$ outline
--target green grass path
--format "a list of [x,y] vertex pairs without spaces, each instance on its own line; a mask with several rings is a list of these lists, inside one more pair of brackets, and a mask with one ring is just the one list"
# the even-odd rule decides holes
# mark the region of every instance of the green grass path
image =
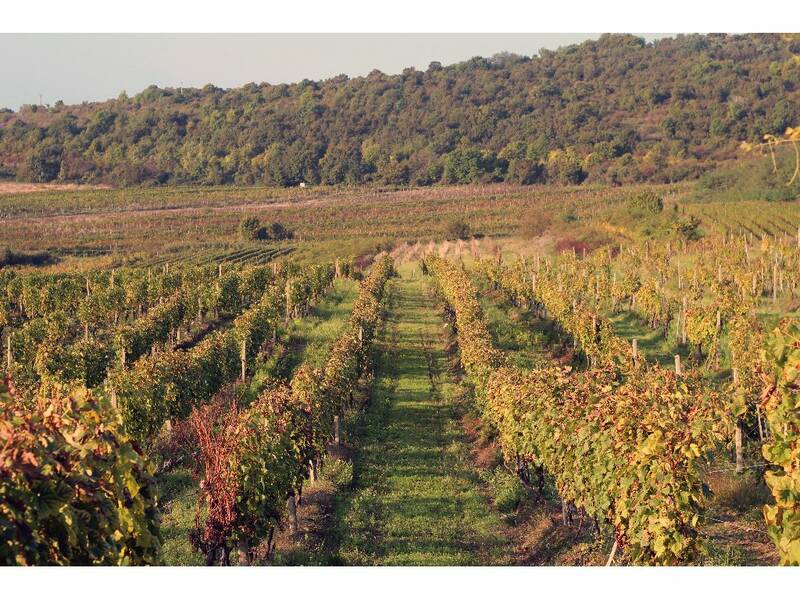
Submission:
[[388,321],[379,340],[379,359],[372,401],[365,418],[354,458],[354,488],[337,502],[335,533],[340,558],[348,564],[447,565],[500,564],[510,559],[511,547],[502,534],[504,526],[500,516],[492,510],[482,492],[476,472],[472,469],[458,416],[457,388],[447,371],[443,325],[418,268],[413,278],[411,265],[401,269],[402,278],[391,280],[388,289]]

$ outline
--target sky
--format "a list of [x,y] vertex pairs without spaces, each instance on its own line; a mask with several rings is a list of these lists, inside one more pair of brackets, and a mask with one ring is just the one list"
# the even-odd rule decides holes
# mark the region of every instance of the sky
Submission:
[[[124,90],[131,96],[154,84],[160,87],[200,87],[209,83],[225,88],[236,87],[249,83],[293,83],[305,78],[317,80],[344,73],[352,77],[367,74],[375,68],[392,75],[412,66],[424,70],[432,60],[447,64],[506,51],[531,56],[543,48],[551,49],[599,37],[597,33],[573,34],[285,34],[0,34],[0,106],[17,110],[25,104],[54,104],[59,99],[69,104],[115,98]],[[639,34],[649,40],[666,34]]]

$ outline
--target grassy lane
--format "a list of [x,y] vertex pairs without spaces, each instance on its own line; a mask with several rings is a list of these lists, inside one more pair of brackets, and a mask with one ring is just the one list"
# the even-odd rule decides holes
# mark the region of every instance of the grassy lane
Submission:
[[548,349],[554,348],[552,328],[548,322],[536,318],[527,311],[518,309],[505,299],[501,293],[493,290],[483,277],[473,275],[472,282],[478,291],[479,299],[494,345],[505,353],[513,365],[521,369],[531,369],[539,367],[551,360]]
[[325,298],[313,310],[309,316],[302,319],[295,320],[290,331],[291,337],[290,372],[305,362],[315,368],[321,368],[326,362],[330,345],[339,336],[350,317],[354,303],[358,295],[358,283],[349,279],[336,279],[332,289],[325,293]]
[[358,449],[354,458],[353,489],[337,502],[333,533],[340,559],[349,564],[422,565],[462,565],[503,563],[511,554],[510,544],[501,533],[504,529],[500,516],[491,510],[481,490],[477,475],[470,465],[457,412],[456,388],[446,371],[443,325],[418,269],[413,278],[411,265],[401,269],[402,278],[391,281],[389,289],[389,320],[380,341],[380,354],[372,401],[359,436]]

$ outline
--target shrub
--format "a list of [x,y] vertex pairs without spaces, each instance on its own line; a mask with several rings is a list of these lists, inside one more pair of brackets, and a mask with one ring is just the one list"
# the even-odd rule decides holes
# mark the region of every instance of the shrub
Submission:
[[278,222],[273,222],[269,227],[268,233],[268,237],[274,240],[278,240],[291,239],[294,237],[294,232],[288,229]]
[[693,215],[684,218],[680,218],[673,223],[673,229],[677,234],[690,241],[700,239],[700,234],[699,227],[701,222],[699,218]]
[[11,249],[10,247],[0,248],[0,267],[8,266],[21,265],[42,266],[57,263],[58,259],[47,251],[29,252],[18,252]]
[[647,190],[632,197],[628,200],[628,211],[632,216],[639,217],[646,217],[660,214],[663,210],[663,201],[661,197],[651,190]]
[[258,218],[252,216],[244,219],[240,222],[239,229],[240,237],[246,241],[260,239],[261,234],[266,231],[260,227],[260,225]]
[[465,221],[461,219],[457,219],[450,222],[447,228],[446,234],[448,239],[456,239],[467,240],[471,235],[471,229],[469,224]]
[[239,229],[240,238],[245,241],[260,240],[279,240],[292,239],[295,233],[278,222],[273,222],[267,227],[262,227],[258,218],[252,216],[244,219],[240,222]]

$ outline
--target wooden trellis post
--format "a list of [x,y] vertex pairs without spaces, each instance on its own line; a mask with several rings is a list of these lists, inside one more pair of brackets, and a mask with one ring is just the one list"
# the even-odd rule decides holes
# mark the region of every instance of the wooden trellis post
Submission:
[[9,329],[7,337],[6,366],[6,370],[9,371],[11,370],[13,364],[12,345],[12,333]]
[[777,263],[773,267],[772,293],[773,304],[777,301]]
[[340,419],[339,415],[334,415],[334,442],[336,446],[340,446],[341,442],[340,429]]
[[241,356],[240,354],[241,362],[241,379],[243,383],[246,379],[246,342],[244,339],[241,344]]
[[288,521],[290,534],[295,534],[298,529],[298,523],[296,507],[296,500],[294,495],[292,493],[287,500],[287,508],[289,515]]
[[240,540],[238,543],[238,556],[239,564],[243,566],[249,566],[249,548],[247,542],[244,540]]
[[[737,419],[734,433],[735,455],[736,472],[740,473],[744,470],[743,449],[743,428],[741,419]],[[739,382],[738,371],[734,366],[732,373],[734,386],[737,386]]]
[[675,371],[676,375],[680,376],[684,373],[682,373],[681,359],[680,355],[676,354],[674,357],[675,365]]
[[285,288],[285,301],[286,311],[285,320],[287,324],[289,320],[291,313],[291,290],[292,292],[291,284],[291,280],[287,280]]
[[688,305],[688,301],[686,296],[683,296],[682,301],[683,316],[682,321],[682,336],[681,340],[684,347],[687,343],[687,337]]

